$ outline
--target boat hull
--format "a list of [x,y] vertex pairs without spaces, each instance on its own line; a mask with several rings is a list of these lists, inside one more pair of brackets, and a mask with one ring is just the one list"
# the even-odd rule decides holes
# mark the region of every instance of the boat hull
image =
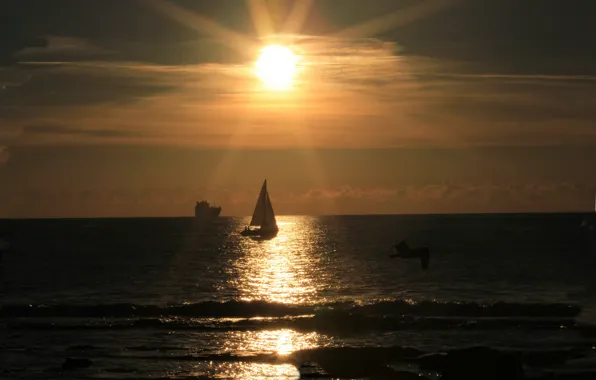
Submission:
[[195,210],[195,218],[202,220],[208,220],[217,219],[219,216],[221,212],[221,207],[217,207],[219,208],[211,208],[204,210]]
[[265,230],[258,228],[260,229],[252,229],[244,230],[240,232],[240,235],[245,236],[267,237],[273,237],[277,235],[278,231],[279,230]]

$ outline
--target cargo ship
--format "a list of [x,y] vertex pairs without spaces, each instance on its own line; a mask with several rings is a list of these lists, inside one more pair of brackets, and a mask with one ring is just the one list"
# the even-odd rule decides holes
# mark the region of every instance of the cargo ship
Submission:
[[204,201],[197,202],[195,208],[195,218],[203,220],[210,220],[218,218],[221,212],[221,207],[211,206],[208,201]]

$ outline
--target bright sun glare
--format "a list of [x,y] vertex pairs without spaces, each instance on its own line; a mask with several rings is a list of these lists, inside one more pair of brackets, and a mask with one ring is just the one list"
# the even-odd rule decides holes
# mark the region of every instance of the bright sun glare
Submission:
[[277,91],[290,89],[296,73],[297,64],[300,57],[293,53],[291,49],[287,47],[279,45],[270,45],[263,48],[259,57],[255,64],[256,74],[268,89]]

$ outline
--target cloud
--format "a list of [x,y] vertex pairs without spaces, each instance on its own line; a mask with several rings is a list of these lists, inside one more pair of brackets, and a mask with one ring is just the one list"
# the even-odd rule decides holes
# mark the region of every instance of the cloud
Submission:
[[396,191],[395,189],[375,188],[356,188],[346,185],[344,186],[329,188],[322,188],[310,189],[305,193],[300,195],[299,198],[310,200],[315,199],[337,199],[344,198],[359,199],[366,198],[374,200],[384,200],[395,195]]
[[118,40],[106,40],[90,41],[79,38],[63,36],[49,36],[45,38],[47,42],[44,46],[24,48],[13,55],[18,62],[31,64],[49,62],[55,63],[94,62],[116,63],[121,62],[135,62],[148,65],[171,66],[183,66],[214,63],[219,64],[243,64],[253,57],[240,55],[216,39],[205,38],[200,40],[172,41],[154,41],[150,42]]
[[[596,32],[596,28],[590,17],[596,10],[596,4],[590,0],[578,0],[571,6],[558,0],[530,1],[486,0],[481,2],[473,1],[461,2],[460,6],[421,20],[407,27],[393,30],[382,37],[400,42],[406,47],[405,54],[430,57],[442,60],[455,60],[481,64],[484,72],[505,71],[509,74],[595,74],[596,53],[591,49],[586,49],[591,43],[590,36]],[[561,29],[555,33],[552,28],[553,24],[561,25]]]
[[81,136],[95,138],[115,138],[138,137],[143,137],[143,134],[125,130],[103,129],[81,129],[57,125],[31,125],[23,127],[23,133],[26,135],[46,135],[69,136]]
[[451,182],[422,185],[407,185],[382,188],[356,188],[345,186],[311,189],[294,197],[282,204],[288,207],[315,213],[320,210],[325,213],[474,213],[490,212],[575,211],[585,211],[589,209],[591,198],[586,197],[596,185],[593,181],[576,182],[563,181],[538,183],[526,182],[506,182],[500,183],[474,182]]
[[[459,182],[387,187],[357,187],[343,186],[307,189],[303,192],[294,194],[278,191],[271,194],[277,215],[307,214],[311,215],[332,214],[384,214],[530,212],[589,212],[593,206],[592,190],[596,184],[592,181],[576,182],[509,182],[499,183],[477,182]],[[95,188],[34,187],[15,189],[2,189],[2,195],[11,201],[3,216],[18,217],[29,217],[31,212],[38,216],[65,216],[72,217],[91,216],[173,216],[192,215],[192,208],[196,200],[217,196],[217,204],[222,205],[225,215],[248,216],[252,211],[255,199],[254,189],[217,187],[211,188],[192,188],[167,185],[149,187],[128,185],[131,187]]]
[[[594,149],[573,147],[505,148],[359,150],[341,149],[313,150],[229,149],[181,149],[177,147],[117,146],[103,144],[96,146],[66,146],[62,143],[57,146],[11,147],[10,165],[2,165],[3,184],[0,188],[0,198],[6,200],[11,214],[23,216],[38,214],[60,216],[125,215],[191,215],[194,202],[201,199],[213,200],[222,206],[226,215],[249,215],[253,209],[261,179],[253,177],[255,170],[267,175],[276,212],[286,214],[483,212],[506,211],[587,211],[593,208],[593,190],[596,184],[590,177],[595,156]],[[35,137],[66,141],[71,138],[67,129],[55,127],[52,131],[60,133]],[[35,129],[46,129],[47,125],[39,125]],[[89,141],[103,138],[93,137]]]
[[[511,0],[403,2],[376,0],[370,2],[348,1],[340,7],[332,0],[317,0],[305,16],[305,22],[299,32],[306,34],[349,35],[358,37],[369,36],[400,43],[404,48],[402,55],[428,58],[483,63],[485,71],[491,72],[496,67],[509,69],[511,73],[536,74],[536,69],[573,73],[584,71],[594,72],[596,54],[589,48],[595,29],[591,16],[596,9],[593,0],[575,0],[571,6],[558,0],[528,1],[522,2]],[[56,0],[58,4],[40,1],[6,0],[10,5],[5,6],[8,23],[3,30],[8,37],[4,41],[16,40],[15,36],[71,36],[89,41],[95,46],[115,53],[115,59],[122,61],[140,61],[157,64],[198,64],[212,61],[213,46],[203,49],[192,40],[241,34],[249,41],[258,27],[251,21],[249,4],[232,0],[220,0],[216,3],[167,1],[125,2],[107,1],[91,4],[68,0]],[[286,1],[269,7],[278,23],[292,11],[294,2]],[[237,53],[218,52],[220,62],[236,62]],[[31,45],[21,41],[5,51],[15,52]],[[147,5],[165,3],[165,7]],[[552,28],[554,24],[561,26],[554,32]],[[443,7],[455,3],[455,7]]]
[[[118,104],[130,102],[140,97],[146,97],[169,90],[173,88],[157,79],[130,77],[126,76],[124,70],[119,70],[110,71],[109,67],[91,69],[84,65],[47,65],[42,68],[37,68],[34,72],[30,72],[25,81],[21,76],[22,83],[17,86],[6,88],[0,92],[0,107],[36,107],[59,106],[76,106],[105,103]],[[15,81],[19,78],[20,69],[14,69]]]
[[[8,124],[30,129],[14,145],[124,143],[208,147],[287,147],[382,148],[413,146],[452,147],[457,146],[569,144],[595,144],[596,136],[591,126],[596,116],[596,90],[591,76],[547,75],[519,75],[481,72],[471,63],[439,60],[420,56],[404,55],[402,47],[394,42],[371,38],[349,38],[306,36],[287,36],[287,42],[304,57],[294,93],[273,93],[264,91],[251,71],[251,59],[235,55],[235,61],[213,55],[205,60],[194,53],[208,54],[209,49],[197,49],[204,44],[220,44],[212,40],[178,42],[187,45],[187,60],[174,59],[167,65],[148,62],[153,60],[129,52],[153,48],[142,43],[130,43],[130,49],[120,49],[71,37],[49,37],[47,47],[23,49],[18,56],[31,58],[30,64],[1,70],[0,81],[6,85],[0,90],[0,127]],[[43,133],[35,127],[57,125],[64,129],[61,133]],[[179,45],[173,45],[171,49],[183,52]]]
[[90,60],[105,59],[110,59],[110,55],[114,54],[114,52],[97,46],[84,39],[75,37],[65,36],[47,36],[42,38],[46,43],[25,47],[12,55],[16,61],[23,61],[56,62]]
[[0,67],[14,65],[19,61],[14,56],[14,54],[24,49],[31,47],[42,47],[47,45],[47,41],[45,39],[37,37],[26,37],[13,35],[8,38],[3,38],[0,42]]

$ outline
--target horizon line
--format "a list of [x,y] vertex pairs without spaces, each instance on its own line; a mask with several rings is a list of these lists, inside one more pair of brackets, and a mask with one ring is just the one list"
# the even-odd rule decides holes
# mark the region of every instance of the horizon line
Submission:
[[[588,214],[595,213],[595,211],[522,211],[518,212],[473,212],[451,213],[444,212],[432,213],[373,213],[369,214],[365,213],[326,214],[279,214],[275,217],[295,217],[299,216],[320,217],[337,217],[356,216],[360,217],[381,216],[473,216],[496,215],[507,216],[512,215],[563,214]],[[0,217],[0,221],[19,220],[90,220],[107,219],[111,220],[116,219],[195,219],[194,216],[182,215],[184,216],[103,216],[95,217],[91,216],[71,217],[7,217],[9,218]],[[222,215],[212,221],[215,222],[220,219],[250,218],[252,215]]]

